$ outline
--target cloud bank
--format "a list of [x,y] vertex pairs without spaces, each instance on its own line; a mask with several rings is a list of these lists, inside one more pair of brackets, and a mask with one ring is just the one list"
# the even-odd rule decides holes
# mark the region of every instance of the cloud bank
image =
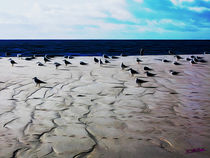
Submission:
[[11,0],[1,2],[0,10],[0,29],[1,39],[209,39],[208,35],[210,32],[209,26],[210,22],[210,0],[125,0],[75,0],[21,0],[17,1]]

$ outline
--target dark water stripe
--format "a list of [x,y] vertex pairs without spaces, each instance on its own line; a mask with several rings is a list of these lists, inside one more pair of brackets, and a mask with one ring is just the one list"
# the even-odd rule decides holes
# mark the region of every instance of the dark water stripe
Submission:
[[37,56],[42,56],[46,54],[51,55],[61,56],[65,55],[84,56],[100,56],[104,54],[111,55],[118,55],[122,54],[129,55],[139,55],[140,48],[144,48],[145,52],[143,53],[146,55],[163,55],[168,54],[168,50],[172,50],[177,54],[200,54],[205,51],[209,53],[210,51],[210,40],[0,40],[0,56],[5,56],[6,51],[8,56],[15,56],[20,53],[24,56],[30,56],[34,54],[39,55]]

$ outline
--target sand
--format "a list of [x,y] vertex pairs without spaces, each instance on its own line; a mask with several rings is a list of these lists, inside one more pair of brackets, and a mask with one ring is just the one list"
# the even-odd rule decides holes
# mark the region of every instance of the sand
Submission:
[[[13,58],[18,64],[12,67],[7,57],[0,60],[0,158],[16,157],[19,158],[51,158],[55,157],[62,158],[78,157],[99,158],[173,158],[200,158],[206,158],[210,156],[210,63],[210,55],[204,55],[205,59],[209,62],[192,65],[184,60],[179,61],[182,65],[177,66],[170,63],[164,63],[158,60],[165,58],[170,60],[174,60],[174,56],[144,56],[140,58],[144,61],[138,65],[135,61],[136,56],[120,57],[119,59],[109,60],[112,62],[101,66],[93,62],[93,57],[78,57],[71,59],[72,65],[65,66],[61,57],[53,58],[51,63],[46,63],[44,67],[37,66],[35,62],[39,61],[43,62],[43,59],[39,57],[32,61],[28,61],[18,58]],[[141,73],[132,77],[127,70],[121,70],[120,65],[122,62]],[[154,69],[153,73],[157,73],[157,77],[146,77],[143,70],[143,66],[148,66]],[[35,76],[48,83],[40,86],[36,86],[32,78]],[[196,148],[203,148],[207,151],[190,153],[186,153],[186,149],[193,149]],[[136,77],[149,81],[140,87],[135,82]],[[181,72],[178,76],[173,76],[168,72],[170,69]],[[55,62],[59,62],[63,64],[57,70],[53,64]],[[90,63],[86,66],[78,65],[81,60]]]

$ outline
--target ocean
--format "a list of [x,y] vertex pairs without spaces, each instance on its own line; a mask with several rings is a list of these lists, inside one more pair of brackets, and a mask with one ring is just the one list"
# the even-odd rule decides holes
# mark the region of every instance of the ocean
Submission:
[[168,54],[168,50],[171,50],[177,54],[201,54],[205,51],[206,53],[210,52],[210,40],[0,40],[0,56],[15,56],[18,54],[22,54],[22,56],[30,56],[34,54],[38,56],[42,56],[46,54],[48,55],[59,56],[67,55],[78,56],[100,56],[104,54],[109,55],[114,55],[116,56],[121,54],[128,55],[139,55],[140,48],[144,48],[144,55],[164,55]]

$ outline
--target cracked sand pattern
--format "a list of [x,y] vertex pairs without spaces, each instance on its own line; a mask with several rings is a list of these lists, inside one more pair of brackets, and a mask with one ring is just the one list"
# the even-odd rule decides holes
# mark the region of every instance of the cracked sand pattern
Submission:
[[[38,67],[35,62],[44,60],[42,58],[38,58],[29,62],[18,58],[13,58],[19,63],[12,68],[7,58],[0,58],[0,158],[52,158],[56,157],[61,158],[79,158],[83,157],[94,158],[128,158],[141,157],[145,158],[176,157],[199,157],[206,158],[210,156],[210,106],[210,67],[209,62],[192,65],[183,60],[178,61],[183,64],[178,66],[168,63],[164,63],[155,59],[166,58],[173,60],[173,56],[144,56],[140,58],[144,61],[140,64],[135,63],[136,56],[130,56],[117,59],[110,59],[111,63],[102,65],[95,64],[92,57],[78,57],[70,60],[73,65],[65,66],[64,64],[56,70],[53,61],[62,63],[62,57],[57,57],[52,59],[53,63],[46,63],[46,67]],[[132,77],[127,70],[121,70],[120,66],[121,62],[141,73]],[[145,65],[155,69],[151,72],[158,74],[156,77],[146,77],[143,70]],[[207,150],[202,152],[189,154],[185,154],[185,150],[194,148],[204,148]],[[48,83],[35,88],[35,84],[32,79],[35,76]],[[137,76],[149,82],[143,84],[142,87],[138,87],[134,81]],[[181,72],[179,76],[173,76],[167,72],[172,69]],[[79,65],[80,60],[90,63],[87,66]],[[209,61],[210,55],[205,55],[205,59]]]

